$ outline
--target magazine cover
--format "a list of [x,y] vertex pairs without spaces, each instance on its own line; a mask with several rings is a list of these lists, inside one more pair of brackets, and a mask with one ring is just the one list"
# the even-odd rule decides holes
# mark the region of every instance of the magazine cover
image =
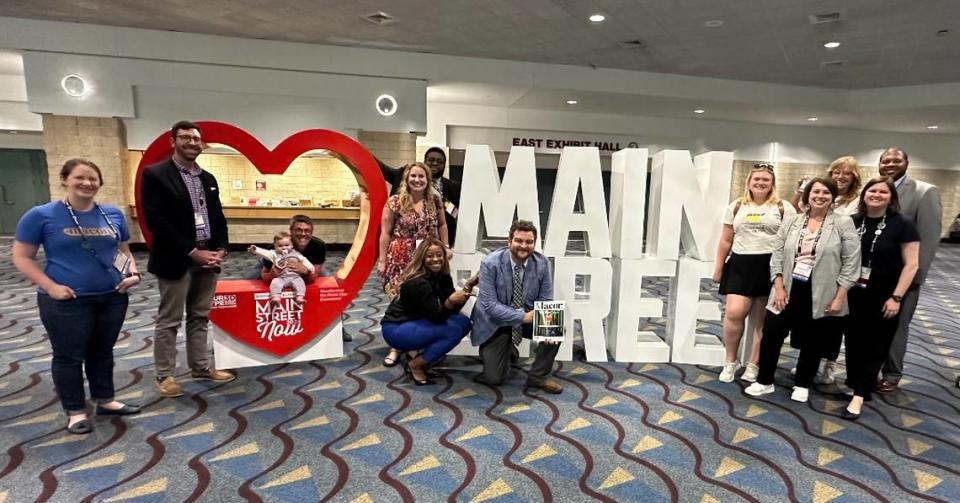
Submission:
[[562,342],[563,338],[565,301],[536,301],[534,307],[534,319],[532,340],[535,342]]

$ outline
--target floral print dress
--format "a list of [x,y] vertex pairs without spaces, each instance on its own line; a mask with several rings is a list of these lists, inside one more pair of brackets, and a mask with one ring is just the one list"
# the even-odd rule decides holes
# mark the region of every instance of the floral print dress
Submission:
[[432,197],[428,200],[424,200],[424,204],[433,203],[437,204],[433,212],[428,212],[425,205],[423,213],[418,213],[412,209],[407,214],[400,213],[400,204],[398,194],[388,198],[387,207],[395,214],[393,227],[387,253],[385,272],[383,276],[384,290],[390,298],[394,298],[399,291],[399,277],[404,268],[409,264],[416,248],[417,241],[430,237],[439,239],[438,216],[443,215],[443,208],[437,200]]

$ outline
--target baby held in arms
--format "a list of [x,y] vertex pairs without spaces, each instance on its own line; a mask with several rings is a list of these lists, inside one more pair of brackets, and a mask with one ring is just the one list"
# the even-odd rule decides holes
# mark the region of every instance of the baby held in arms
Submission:
[[[295,302],[299,307],[304,303],[306,286],[303,277],[314,272],[315,267],[307,258],[294,249],[290,233],[286,231],[281,231],[275,234],[273,241],[273,250],[268,250],[252,245],[248,248],[249,252],[272,262],[276,276],[270,283],[271,303],[279,306],[282,292],[286,288],[292,288],[295,293]],[[291,267],[296,262],[302,263],[306,270],[303,276]]]

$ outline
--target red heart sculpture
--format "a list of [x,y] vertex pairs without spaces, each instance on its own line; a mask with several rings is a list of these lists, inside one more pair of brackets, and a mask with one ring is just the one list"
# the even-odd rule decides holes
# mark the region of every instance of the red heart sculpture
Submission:
[[[237,292],[241,297],[235,306],[217,305],[217,299],[210,315],[211,320],[234,338],[259,350],[282,357],[310,343],[337,319],[359,292],[374,266],[378,252],[379,224],[387,196],[384,180],[374,157],[359,143],[350,137],[335,131],[316,129],[301,131],[285,139],[272,152],[247,132],[232,125],[213,121],[195,122],[201,130],[205,142],[225,145],[233,148],[243,155],[263,174],[283,174],[294,160],[305,152],[316,149],[325,149],[359,173],[369,197],[369,221],[361,248],[347,277],[339,282],[324,278],[309,288],[300,332],[267,337],[256,329],[254,291],[267,291],[267,285],[243,280],[218,282],[218,298],[228,303],[232,297],[221,297],[221,292]],[[168,132],[154,140],[144,153],[137,170],[135,188],[138,223],[148,245],[152,243],[152,236],[146,225],[141,196],[141,173],[146,167],[169,158],[174,153]]]

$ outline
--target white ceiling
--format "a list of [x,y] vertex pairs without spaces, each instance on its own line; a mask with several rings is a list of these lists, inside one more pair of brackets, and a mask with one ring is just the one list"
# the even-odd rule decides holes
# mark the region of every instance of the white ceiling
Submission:
[[[0,6],[0,16],[75,22],[264,39],[609,68],[822,87],[857,89],[960,81],[960,0],[483,0],[269,0],[4,0]],[[399,21],[382,27],[361,18],[382,10]],[[813,26],[809,15],[840,12],[841,22]],[[643,49],[622,49],[617,43],[641,39]],[[605,13],[607,21],[593,25],[587,19],[593,13]],[[827,40],[841,41],[841,47],[831,51],[822,48]],[[841,68],[821,69],[825,61],[845,61]],[[708,28],[706,21],[723,20],[721,27]],[[950,30],[948,36],[936,36],[943,29]]]

